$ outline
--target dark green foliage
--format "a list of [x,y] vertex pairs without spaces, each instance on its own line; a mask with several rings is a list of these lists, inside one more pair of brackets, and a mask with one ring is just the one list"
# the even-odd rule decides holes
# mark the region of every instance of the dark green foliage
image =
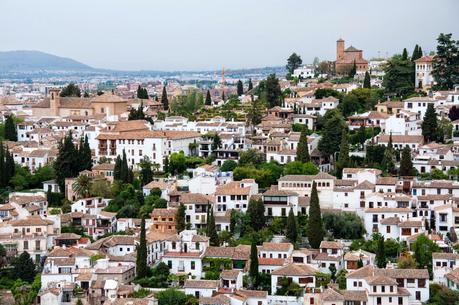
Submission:
[[436,141],[438,138],[438,125],[437,116],[436,112],[432,103],[428,103],[427,109],[423,119],[422,126],[422,134],[426,142]]
[[354,213],[342,212],[340,213],[325,213],[323,216],[323,221],[325,229],[330,232],[333,237],[337,239],[361,239],[365,233],[365,228],[361,218]]
[[385,268],[387,263],[387,260],[385,251],[384,247],[385,247],[384,241],[384,237],[382,236],[381,235],[377,241],[377,244],[375,261],[378,268]]
[[118,155],[116,158],[115,162],[114,171],[114,179],[116,180],[120,180],[121,176],[121,167],[122,161],[120,156]]
[[163,89],[161,96],[161,104],[163,105],[163,109],[167,111],[168,109],[169,111],[169,104],[166,88],[166,86],[164,86]]
[[148,157],[144,157],[144,158],[140,163],[139,165],[141,170],[140,171],[141,185],[143,186],[147,184],[153,180],[153,174],[152,167],[152,163],[150,162]]
[[248,87],[248,91],[252,90],[253,88],[252,80],[250,78],[249,80]]
[[267,78],[267,79],[261,82],[260,83],[258,87],[261,93],[260,94],[261,97],[264,98],[269,106],[270,107],[280,106],[282,101],[282,94],[281,89],[278,78],[277,78],[275,74],[270,74]]
[[367,70],[365,73],[363,84],[363,88],[371,89],[371,80],[370,75]]
[[13,266],[14,272],[15,277],[22,280],[27,282],[30,283],[34,280],[36,274],[36,270],[35,265],[32,259],[27,251],[26,251],[22,253],[12,261],[11,265]]
[[289,280],[287,277],[282,277],[284,278],[279,279],[279,283],[280,287],[276,290],[276,295],[289,296],[295,296],[299,297],[303,292],[304,288],[303,288],[298,284],[294,282]]
[[146,88],[143,88],[139,85],[137,89],[136,96],[137,94],[137,98],[142,99],[147,99],[149,98],[148,93]]
[[429,296],[430,294],[429,300],[424,304],[429,305],[459,305],[459,291],[457,291],[450,289],[443,285],[433,283],[429,285]]
[[[16,172],[16,167],[15,165],[13,156],[9,151],[3,144],[0,140],[0,188],[4,188],[8,186],[12,178],[15,176]],[[25,181],[26,183],[29,181]]]
[[251,163],[244,165],[239,164],[233,171],[233,178],[236,180],[240,180],[249,178],[254,179],[258,183],[261,188],[266,188],[276,183],[277,179],[282,175],[282,167],[276,161],[272,161],[267,163],[265,162],[258,163],[256,166]]
[[302,60],[300,56],[295,53],[292,53],[287,60],[287,63],[286,68],[288,72],[290,75],[293,74],[294,70],[300,67],[302,63]]
[[349,74],[347,75],[351,78],[353,78],[355,75],[357,71],[356,64],[355,60],[354,59],[353,64],[350,70],[349,69]]
[[412,245],[412,249],[414,252],[414,256],[417,263],[417,268],[427,268],[429,271],[430,277],[432,277],[432,253],[439,252],[439,248],[437,244],[433,241],[429,239],[425,234],[421,234]]
[[60,91],[60,96],[63,97],[81,97],[81,92],[79,88],[76,84],[72,83],[70,83]]
[[406,48],[404,48],[402,54],[402,60],[407,60],[408,58],[408,53]]
[[261,199],[260,200],[250,199],[247,210],[247,214],[250,221],[250,224],[253,230],[256,231],[261,230],[265,225],[264,205]]
[[143,103],[141,103],[137,109],[136,109],[132,107],[131,108],[129,112],[128,120],[143,120],[146,118],[145,114],[143,110]]
[[319,142],[318,147],[321,152],[328,155],[332,155],[339,150],[340,145],[341,141],[342,131],[345,125],[344,119],[339,111],[335,109],[331,110],[328,110],[324,117],[325,122],[324,127],[322,131],[322,137]]
[[307,236],[310,244],[312,248],[317,249],[319,248],[320,244],[323,240],[324,236],[324,232],[321,213],[317,188],[316,182],[314,180],[312,187],[311,193],[309,215],[309,219],[307,229]]
[[89,145],[89,141],[87,135],[83,138],[80,139],[80,143],[78,149],[78,153],[80,169],[81,171],[86,170],[91,170],[93,165],[92,159],[92,155],[91,150]]
[[338,158],[336,165],[337,171],[337,177],[340,178],[342,177],[342,172],[344,168],[348,167],[350,162],[349,155],[349,145],[348,140],[347,129],[343,127],[342,131],[340,148]]
[[243,88],[243,84],[241,80],[238,80],[237,85],[237,95],[239,96],[243,95],[244,91]]
[[210,238],[209,242],[211,246],[219,246],[220,244],[218,235],[215,224],[215,218],[213,214],[213,210],[209,205],[208,207],[207,224],[206,235]]
[[395,163],[396,159],[395,154],[392,143],[392,134],[390,134],[389,141],[387,147],[385,148],[384,155],[382,162],[382,169],[388,173],[394,173],[395,171]]
[[59,143],[59,152],[57,157],[54,163],[54,168],[56,175],[56,181],[58,184],[62,193],[65,190],[64,186],[65,178],[76,177],[81,170],[79,162],[79,155],[73,141],[71,131],[65,137],[62,142]]
[[193,91],[185,95],[181,95],[177,97],[172,101],[170,105],[170,109],[173,114],[182,116],[186,117],[190,119],[194,119],[196,117],[196,113],[202,108],[204,104],[204,100],[202,92]]
[[186,163],[186,158],[183,151],[179,151],[181,152],[176,153],[178,152],[173,153],[169,156],[169,160],[168,171],[173,175],[175,175],[183,173],[186,169],[187,168]]
[[208,106],[212,105],[212,101],[210,92],[211,91],[207,90],[205,101],[205,105],[209,105]]
[[237,166],[237,162],[232,160],[228,160],[224,161],[220,168],[220,171],[224,172],[233,171],[236,166]]
[[252,283],[252,288],[257,286],[258,282],[258,278],[259,274],[258,269],[258,254],[257,247],[255,241],[253,241],[251,245],[250,260],[249,276],[250,276]]
[[301,132],[296,152],[296,161],[301,161],[299,162],[305,163],[310,161],[310,157],[307,139],[307,128],[303,128]]
[[163,290],[155,294],[155,297],[158,301],[158,305],[198,305],[198,300],[193,296],[189,295],[185,295],[185,293],[176,289],[172,288],[168,288],[168,289]]
[[316,99],[323,99],[321,98],[332,96],[336,98],[341,99],[342,95],[341,93],[333,89],[327,88],[320,88],[315,91],[314,95]]
[[4,129],[4,137],[6,140],[13,141],[17,141],[17,133],[15,120],[13,115],[10,115],[6,117]]
[[434,58],[432,75],[437,83],[437,87],[440,89],[452,89],[454,85],[459,84],[459,41],[452,40],[452,33],[446,34],[441,33],[437,39],[437,50],[436,55]]
[[293,209],[290,209],[287,219],[286,236],[286,237],[291,243],[295,245],[298,239],[298,226],[295,215],[294,216]]
[[385,74],[383,82],[386,94],[399,96],[401,97],[406,96],[414,92],[414,85],[413,72],[414,74],[413,63],[408,58],[404,58],[400,55],[394,55],[388,62],[385,68]]
[[256,149],[250,149],[245,151],[240,154],[239,163],[237,163],[241,166],[250,165],[256,165],[262,163],[264,160],[264,155]]
[[149,272],[150,273],[148,277],[140,278],[133,281],[137,284],[141,285],[142,287],[159,288],[165,288],[169,287],[168,276],[169,278],[170,272],[168,265],[163,262],[161,262],[155,267],[150,269]]
[[319,169],[318,168],[312,161],[304,163],[297,161],[287,163],[284,167],[283,175],[314,175],[319,173]]
[[185,207],[183,203],[181,203],[177,211],[176,216],[176,228],[177,232],[180,232],[186,229],[185,216]]
[[422,57],[423,55],[421,47],[416,44],[414,50],[412,54],[411,61],[413,61],[413,62],[418,59]]
[[261,123],[262,118],[264,110],[263,102],[259,99],[254,99],[252,94],[252,99],[250,107],[247,113],[247,119],[250,124],[255,126]]
[[408,145],[404,147],[406,148],[403,148],[402,153],[400,165],[400,176],[413,176],[415,173],[412,161],[411,150]]
[[341,98],[341,102],[338,107],[342,114],[346,117],[355,113],[361,113],[367,111],[373,110],[378,101],[383,97],[383,91],[379,89],[360,88],[353,90]]
[[137,278],[144,278],[144,277],[148,276],[147,257],[146,231],[145,226],[145,219],[146,218],[142,217],[141,224],[140,236],[140,240],[138,245],[137,247],[136,264]]

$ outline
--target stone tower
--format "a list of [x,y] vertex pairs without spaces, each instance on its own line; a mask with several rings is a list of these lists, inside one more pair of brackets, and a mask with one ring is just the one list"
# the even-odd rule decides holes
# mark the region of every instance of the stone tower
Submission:
[[59,92],[60,94],[60,89],[53,88],[55,89],[49,89],[50,95],[50,114],[53,116],[57,116],[59,115],[60,99]]
[[336,60],[342,60],[344,57],[345,41],[341,38],[337,40],[336,51]]

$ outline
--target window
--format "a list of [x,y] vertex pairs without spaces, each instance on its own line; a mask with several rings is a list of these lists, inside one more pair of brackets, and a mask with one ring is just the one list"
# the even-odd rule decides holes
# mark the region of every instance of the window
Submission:
[[195,270],[195,261],[191,261],[191,270]]

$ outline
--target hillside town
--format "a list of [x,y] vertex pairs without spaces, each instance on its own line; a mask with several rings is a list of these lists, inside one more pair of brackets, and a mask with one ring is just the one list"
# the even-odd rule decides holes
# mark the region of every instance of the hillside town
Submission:
[[459,64],[459,42],[450,34],[438,34],[434,51],[426,53],[420,45],[408,46],[396,55],[367,59],[364,52],[341,38],[330,42],[336,58],[305,63],[296,52],[286,57],[285,73],[232,78],[223,70],[210,81],[195,84],[171,77],[126,79],[110,84],[87,79],[57,84],[46,80],[27,82],[2,79],[0,89],[0,304],[85,305],[451,305],[459,304]]

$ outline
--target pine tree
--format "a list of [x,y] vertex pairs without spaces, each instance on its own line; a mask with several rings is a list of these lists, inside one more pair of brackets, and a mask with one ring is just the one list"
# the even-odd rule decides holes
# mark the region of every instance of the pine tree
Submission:
[[32,259],[27,251],[25,251],[19,255],[19,257],[14,258],[12,264],[13,268],[12,273],[15,277],[27,282],[32,283],[35,277],[36,273],[36,267]]
[[325,233],[323,227],[322,219],[317,188],[316,182],[314,180],[312,187],[310,199],[309,219],[307,227],[307,231],[306,233],[310,244],[312,248],[317,249],[319,248],[320,244],[323,240]]
[[177,211],[176,216],[176,228],[177,232],[180,232],[186,229],[185,216],[186,210],[185,212],[185,207],[183,203],[181,203]]
[[286,233],[286,237],[291,243],[295,245],[298,239],[298,225],[292,208],[291,207],[287,218]]
[[205,102],[205,105],[211,106],[212,105],[212,101],[210,92],[211,91],[207,90]]
[[376,264],[378,268],[385,268],[387,263],[387,261],[385,251],[384,238],[383,236],[379,236],[377,242],[376,256],[375,258]]
[[54,163],[54,167],[56,175],[56,180],[62,192],[64,190],[65,178],[76,177],[80,171],[79,157],[77,151],[73,142],[72,134],[70,131],[65,137],[63,141],[59,145],[59,150],[58,155]]
[[120,180],[121,178],[121,171],[122,161],[119,155],[118,155],[115,162],[114,171],[114,180]]
[[307,130],[306,126],[303,126],[302,131],[301,130],[299,141],[297,146],[296,155],[296,161],[299,161],[305,163],[310,161],[310,157],[308,145],[307,134]]
[[220,244],[218,235],[216,230],[215,223],[215,219],[213,213],[213,209],[212,209],[209,204],[208,208],[208,212],[207,231],[207,235],[210,239],[209,241],[211,246],[219,246]]
[[237,95],[239,96],[243,95],[244,91],[243,88],[243,84],[241,80],[238,80],[237,85]]
[[137,275],[138,278],[144,278],[148,276],[147,257],[146,233],[145,224],[145,219],[146,218],[142,217],[141,222],[140,239],[139,244],[137,247],[136,267]]
[[81,93],[80,89],[77,85],[73,83],[69,83],[67,86],[62,89],[60,93],[60,97],[81,97]]
[[350,159],[349,158],[349,148],[348,137],[346,128],[343,128],[342,133],[341,139],[340,150],[338,157],[337,164],[337,177],[340,178],[342,177],[342,172],[345,167],[349,166]]
[[412,161],[411,150],[409,146],[405,146],[405,147],[402,151],[402,155],[400,165],[400,176],[413,176],[414,174],[414,170]]
[[137,91],[137,98],[142,99],[148,99],[148,91],[144,88],[142,88],[139,84]]
[[252,80],[250,78],[249,80],[248,87],[248,91],[251,91],[253,88]]
[[370,75],[367,70],[365,73],[365,75],[363,83],[363,88],[366,88],[371,89],[371,82]]
[[403,51],[402,56],[402,60],[407,60],[408,58],[408,53],[406,48],[404,48]]
[[16,126],[13,115],[10,115],[6,117],[4,128],[4,138],[7,140],[13,141],[17,141],[17,135]]
[[422,134],[424,137],[425,141],[429,142],[436,141],[438,137],[438,125],[437,116],[436,112],[432,103],[429,103],[422,123]]
[[251,279],[252,283],[252,288],[254,288],[258,286],[259,273],[258,270],[259,265],[258,258],[258,253],[256,244],[254,240],[253,240],[251,244],[250,261],[249,275]]
[[163,86],[163,89],[161,97],[161,104],[163,105],[163,109],[165,110],[169,110],[169,104],[166,88],[166,86]]

